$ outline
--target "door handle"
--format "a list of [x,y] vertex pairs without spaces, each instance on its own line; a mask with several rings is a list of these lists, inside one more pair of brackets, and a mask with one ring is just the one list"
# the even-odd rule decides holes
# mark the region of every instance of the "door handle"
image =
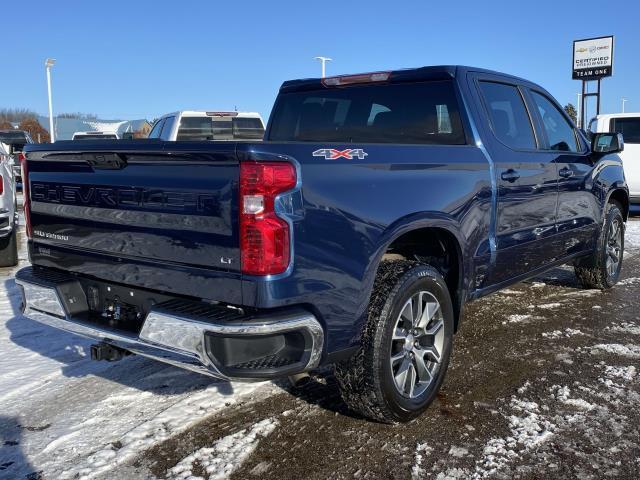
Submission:
[[573,170],[567,167],[563,167],[558,173],[560,177],[564,178],[568,178],[572,176],[573,176]]
[[516,170],[512,169],[505,170],[507,171],[502,172],[501,176],[502,180],[512,183],[519,179],[520,177]]

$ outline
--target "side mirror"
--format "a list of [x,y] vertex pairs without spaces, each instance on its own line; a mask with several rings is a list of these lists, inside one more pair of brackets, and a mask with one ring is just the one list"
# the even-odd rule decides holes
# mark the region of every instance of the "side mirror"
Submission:
[[591,139],[591,149],[593,153],[601,154],[603,155],[622,152],[624,149],[624,143],[622,134],[614,132],[608,132],[604,133],[594,133]]

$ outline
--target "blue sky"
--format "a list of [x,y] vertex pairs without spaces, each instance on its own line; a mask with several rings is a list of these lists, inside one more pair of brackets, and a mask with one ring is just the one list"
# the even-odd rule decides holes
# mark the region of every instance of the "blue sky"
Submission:
[[602,112],[621,111],[621,97],[627,97],[626,111],[640,111],[639,15],[640,5],[635,1],[618,2],[610,6],[600,1],[565,2],[561,0],[532,2],[504,1],[387,2],[369,1],[239,1],[187,0],[180,2],[111,0],[107,2],[84,1],[38,2],[8,2],[2,8],[3,18],[13,20],[0,53],[0,64],[5,70],[0,77],[0,107],[26,107],[46,115],[47,103],[44,61],[47,56],[58,59],[53,71],[54,112],[91,112],[103,118],[152,118],[170,111],[185,109],[226,109],[255,110],[267,117],[280,84],[288,79],[320,76],[320,65],[311,58],[321,54],[335,59],[328,66],[328,75],[439,64],[465,64],[499,70],[527,78],[546,87],[561,103],[576,102],[581,83],[570,78],[572,40],[610,34],[616,35],[614,76],[603,81]]

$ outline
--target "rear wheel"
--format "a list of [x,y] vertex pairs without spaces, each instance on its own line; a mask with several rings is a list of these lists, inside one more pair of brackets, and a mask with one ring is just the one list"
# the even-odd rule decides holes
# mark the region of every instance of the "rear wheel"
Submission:
[[599,237],[596,251],[589,257],[580,260],[576,263],[575,270],[577,277],[586,288],[608,289],[616,284],[620,276],[624,251],[624,237],[625,225],[620,206],[616,202],[611,202],[606,207],[604,224]]
[[369,418],[386,423],[410,421],[424,411],[434,399],[443,381],[448,364],[452,346],[453,324],[453,309],[447,286],[439,272],[430,266],[408,261],[382,262],[374,287],[360,349],[351,359],[336,366],[336,376],[343,398],[350,408]]
[[17,233],[17,229],[14,225],[12,232],[4,238],[0,238],[0,267],[7,267],[14,266],[18,264]]

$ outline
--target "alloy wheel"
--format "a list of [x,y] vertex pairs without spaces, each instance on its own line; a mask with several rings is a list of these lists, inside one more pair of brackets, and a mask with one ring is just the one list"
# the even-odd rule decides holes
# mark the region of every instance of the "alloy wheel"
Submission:
[[433,294],[427,291],[419,291],[410,297],[402,308],[395,323],[392,337],[390,363],[395,386],[398,391],[402,396],[412,399],[422,395],[436,379],[441,362],[445,340],[445,326],[443,314],[438,301]]
[[622,252],[622,240],[623,228],[619,219],[615,219],[609,227],[606,245],[606,264],[607,274],[611,277],[617,273],[620,264]]

